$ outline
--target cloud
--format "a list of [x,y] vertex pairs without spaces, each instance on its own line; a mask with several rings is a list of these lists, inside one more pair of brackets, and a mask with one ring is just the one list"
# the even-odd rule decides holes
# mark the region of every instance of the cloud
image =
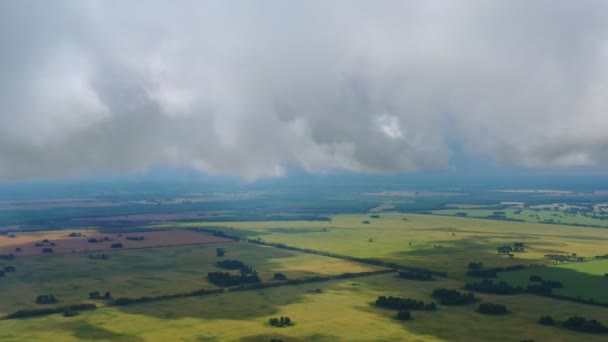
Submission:
[[308,1],[304,2],[266,1],[262,3],[227,1],[52,1],[0,1],[0,179],[65,176],[93,172],[127,172],[162,165],[188,167],[215,174],[236,174],[250,180],[283,175],[288,166],[297,166],[316,173],[340,168],[357,172],[395,172],[443,168],[450,164],[450,142],[459,142],[470,152],[491,157],[499,163],[532,167],[606,165],[608,161],[608,30],[607,1],[463,1],[442,4],[425,1]]

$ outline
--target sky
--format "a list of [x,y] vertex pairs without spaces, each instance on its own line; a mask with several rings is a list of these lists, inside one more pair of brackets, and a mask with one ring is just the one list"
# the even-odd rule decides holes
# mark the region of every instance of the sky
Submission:
[[419,1],[240,1],[4,0],[0,2],[0,181],[74,177],[95,173],[127,174],[162,167],[195,170],[205,174],[235,176],[248,181],[284,176],[293,168],[317,175],[335,171],[368,174],[383,174],[447,170],[480,159],[500,169],[521,168],[535,170],[605,170],[608,160],[608,2],[599,0]]

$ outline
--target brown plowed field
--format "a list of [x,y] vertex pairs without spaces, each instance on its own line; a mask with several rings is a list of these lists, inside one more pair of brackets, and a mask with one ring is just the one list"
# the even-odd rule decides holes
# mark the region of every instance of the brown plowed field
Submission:
[[[17,233],[16,237],[0,236],[0,255],[13,254],[17,256],[49,255],[58,254],[85,253],[130,249],[187,245],[228,242],[232,240],[187,230],[148,231],[144,232],[106,234],[90,230],[71,230],[69,231],[57,231],[22,233]],[[42,253],[43,248],[52,248],[53,253]],[[112,248],[112,244],[122,243],[123,248]],[[127,237],[143,237],[143,240],[128,240]],[[80,237],[70,237],[69,233],[82,233]],[[92,238],[103,241],[95,243],[88,242]],[[38,247],[34,245],[38,243],[44,244]],[[43,243],[45,238],[48,242]],[[21,251],[17,252],[18,247]]]

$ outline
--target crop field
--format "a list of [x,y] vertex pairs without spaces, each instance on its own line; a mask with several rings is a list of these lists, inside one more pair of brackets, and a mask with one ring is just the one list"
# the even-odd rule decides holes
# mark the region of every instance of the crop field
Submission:
[[[479,296],[482,300],[506,304],[512,312],[508,316],[496,317],[481,315],[474,311],[476,305],[453,307],[440,306],[435,312],[412,312],[414,320],[403,322],[394,319],[395,311],[375,307],[372,303],[379,295],[393,295],[431,301],[429,294],[433,287],[457,287],[459,283],[451,280],[436,281],[429,283],[396,279],[393,275],[376,276],[319,283],[174,300],[123,307],[109,307],[90,312],[84,312],[73,318],[67,318],[57,315],[21,320],[0,321],[0,338],[4,341],[38,341],[42,340],[65,341],[96,340],[139,341],[268,341],[273,338],[291,341],[469,341],[519,341],[525,339],[540,341],[581,341],[581,335],[561,328],[540,326],[536,322],[539,316],[551,313],[556,319],[564,319],[573,313],[583,311],[590,316],[605,317],[605,309],[575,303],[565,302],[556,307],[551,299],[528,295],[502,297],[485,295]],[[296,324],[283,329],[267,325],[268,317],[289,316]],[[605,337],[597,335],[583,335],[585,341],[603,341]]]
[[[240,235],[245,238],[256,239],[357,257],[376,258],[397,263],[448,272],[451,277],[463,278],[469,262],[483,261],[487,267],[493,267],[520,264],[551,264],[543,255],[555,253],[576,253],[580,256],[590,257],[608,254],[608,229],[539,224],[426,215],[384,213],[373,219],[368,215],[334,215],[329,222],[289,221],[203,223],[181,223],[157,226],[164,228],[190,226],[225,226],[227,234]],[[510,245],[516,242],[524,242],[526,251],[515,253],[513,258],[497,253],[496,248],[502,245]]]
[[[203,288],[208,289],[217,288],[206,280],[207,272],[224,271],[214,265],[217,261],[225,259],[237,259],[245,262],[256,270],[262,281],[272,281],[273,274],[280,271],[289,279],[293,279],[318,275],[334,275],[350,272],[360,272],[376,270],[381,268],[330,258],[244,243],[233,242],[227,243],[158,248],[125,250],[107,253],[108,260],[92,259],[86,254],[71,254],[47,256],[18,257],[12,261],[0,260],[0,267],[11,266],[16,267],[16,272],[7,272],[0,280],[0,315],[26,308],[44,308],[44,305],[35,304],[34,299],[41,294],[54,294],[61,305],[89,302],[88,295],[91,291],[110,292],[114,298],[152,296],[189,292]],[[221,258],[216,257],[216,248],[223,248],[227,251],[225,257]]]
[[506,272],[499,274],[499,280],[503,280],[512,285],[525,287],[528,284],[532,284],[529,280],[530,276],[535,275],[539,276],[544,280],[552,280],[559,281],[563,284],[563,288],[559,288],[553,289],[553,293],[572,298],[582,298],[588,300],[592,299],[597,302],[608,304],[608,277],[604,276],[608,273],[608,260],[597,260],[587,262],[571,263],[541,268],[520,270],[516,271]]
[[[231,240],[210,235],[201,234],[193,231],[185,230],[128,232],[108,234],[93,230],[72,230],[70,231],[30,232],[16,233],[14,237],[0,236],[0,254],[13,254],[21,256],[87,253],[105,251],[111,251],[119,249],[131,249],[215,243],[230,242]],[[50,248],[51,253],[45,253],[44,248]],[[111,246],[118,243],[122,246],[117,248]]]

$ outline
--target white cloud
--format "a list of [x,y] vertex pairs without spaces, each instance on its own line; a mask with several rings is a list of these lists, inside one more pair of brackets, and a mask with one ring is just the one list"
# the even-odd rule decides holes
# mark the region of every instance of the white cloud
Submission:
[[312,172],[342,169],[365,172],[392,172],[445,167],[449,162],[449,141],[459,141],[470,151],[492,157],[502,163],[529,166],[605,165],[608,161],[608,105],[606,93],[608,86],[608,3],[604,1],[555,2],[463,1],[440,5],[426,1],[346,1],[268,2],[184,1],[169,2],[81,1],[0,1],[0,104],[0,179],[66,175],[98,171],[137,171],[153,165],[187,166],[208,172],[237,174],[249,179],[283,175],[288,166],[295,165]]

